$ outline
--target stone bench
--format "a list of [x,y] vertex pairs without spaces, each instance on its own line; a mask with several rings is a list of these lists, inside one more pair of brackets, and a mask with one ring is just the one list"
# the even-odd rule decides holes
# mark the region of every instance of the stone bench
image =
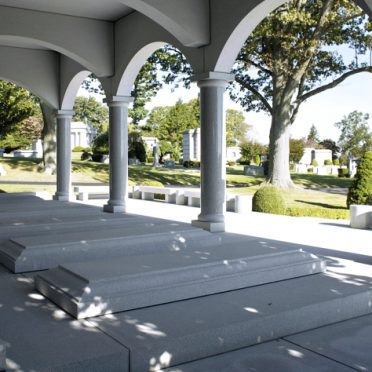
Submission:
[[[238,195],[227,193],[226,196],[226,210],[231,212],[242,213],[248,213],[252,211],[252,195]],[[176,204],[181,205],[186,205],[196,207],[200,207],[200,202],[201,194],[200,190],[177,190],[176,195]]]
[[372,206],[366,205],[350,205],[350,227],[354,228],[365,229],[372,229]]
[[78,186],[74,187],[74,193],[76,193],[76,196],[77,200],[83,201],[87,201],[89,199],[89,195],[103,195],[108,196],[109,194],[109,186],[102,185],[99,185],[95,186]]
[[133,197],[138,199],[140,194],[142,200],[154,200],[154,195],[156,194],[160,194],[165,196],[165,202],[170,203],[176,203],[176,190],[172,188],[167,188],[152,186],[139,186],[134,188],[133,193]]

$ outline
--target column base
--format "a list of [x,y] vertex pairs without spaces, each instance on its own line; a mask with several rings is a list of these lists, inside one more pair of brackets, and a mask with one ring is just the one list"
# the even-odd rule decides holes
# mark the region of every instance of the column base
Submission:
[[60,201],[71,201],[72,199],[70,195],[61,195],[57,193],[54,195],[53,196],[53,200]]
[[103,207],[103,211],[109,213],[125,213],[126,211],[126,206],[124,205],[117,205],[105,204]]
[[225,222],[214,222],[206,221],[194,220],[191,222],[192,226],[198,227],[213,233],[216,232],[225,232]]

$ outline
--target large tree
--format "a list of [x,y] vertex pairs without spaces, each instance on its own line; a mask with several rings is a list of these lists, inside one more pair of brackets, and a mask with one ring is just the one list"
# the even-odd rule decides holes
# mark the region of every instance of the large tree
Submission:
[[[231,97],[242,104],[246,110],[267,111],[271,116],[270,143],[270,167],[267,181],[281,187],[294,187],[289,172],[289,129],[295,120],[302,103],[313,96],[336,86],[352,75],[363,72],[372,72],[372,67],[359,62],[371,46],[371,25],[362,11],[354,2],[345,0],[295,0],[282,5],[269,15],[254,31],[247,39],[238,57],[234,68],[235,80],[231,87]],[[337,46],[346,45],[353,49],[357,58],[348,63],[337,51]]]
[[32,116],[37,106],[35,98],[31,95],[29,91],[16,85],[12,84],[12,83],[0,80],[0,136],[3,137],[15,130],[24,120]]
[[367,152],[372,150],[372,131],[371,131],[368,123],[369,115],[357,111],[353,111],[342,119],[342,120],[334,125],[341,130],[340,137],[338,143],[342,154],[346,155],[350,153],[356,157],[361,157]]
[[236,110],[232,109],[228,109],[226,112],[226,146],[237,146],[247,140],[246,136],[250,126],[246,123],[244,115],[241,111]]

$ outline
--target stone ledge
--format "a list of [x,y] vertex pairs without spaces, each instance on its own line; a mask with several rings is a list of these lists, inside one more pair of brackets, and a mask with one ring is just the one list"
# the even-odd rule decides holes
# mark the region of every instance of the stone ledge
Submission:
[[62,266],[37,275],[35,279],[36,289],[78,319],[150,306],[254,286],[296,277],[318,273],[325,270],[325,262],[313,255],[300,250],[288,249],[273,253],[272,249],[260,246],[261,252],[257,253],[257,242],[251,241],[253,254],[246,241],[238,243],[172,252],[161,252],[152,255],[124,257],[102,262],[80,262]]
[[366,205],[350,205],[350,227],[354,228],[363,229],[372,229],[372,206]]

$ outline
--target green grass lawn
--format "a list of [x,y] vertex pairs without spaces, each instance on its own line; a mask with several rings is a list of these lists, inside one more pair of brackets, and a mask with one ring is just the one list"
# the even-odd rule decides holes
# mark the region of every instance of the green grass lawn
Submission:
[[[309,216],[329,218],[349,218],[349,212],[346,207],[346,195],[334,194],[318,191],[299,188],[292,190],[282,190],[287,206],[287,214],[297,216]],[[40,172],[40,160],[2,158],[1,162],[7,172],[6,176],[0,177],[0,189],[6,192],[35,191],[47,191],[51,193],[55,193],[55,175],[50,175]],[[183,187],[200,187],[200,172],[196,170],[191,170],[178,166],[174,170],[165,168],[155,169],[148,165],[129,166],[129,179],[132,184],[140,184],[151,180],[160,182],[164,185]],[[78,160],[79,156],[74,154],[72,164],[72,183],[109,183],[109,166],[105,164]],[[249,176],[243,175],[243,166],[227,167],[227,187],[231,193],[249,194],[253,195],[263,181],[265,177]],[[341,187],[346,188],[350,186],[351,180],[347,178],[340,178],[333,176],[323,176],[315,174],[292,174],[292,178],[297,185],[308,187]]]

